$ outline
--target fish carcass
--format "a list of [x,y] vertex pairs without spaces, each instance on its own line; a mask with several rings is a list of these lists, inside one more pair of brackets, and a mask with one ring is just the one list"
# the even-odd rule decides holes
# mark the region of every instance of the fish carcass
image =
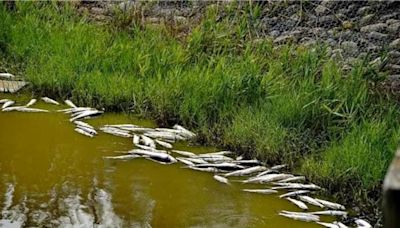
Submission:
[[312,205],[317,206],[321,208],[324,208],[324,205],[323,205],[313,198],[308,196],[299,195],[298,198],[304,202],[308,203]]
[[267,168],[263,166],[254,166],[256,167],[252,167],[244,169],[231,172],[224,175],[225,176],[227,177],[232,176],[243,176],[251,174],[256,172],[260,172],[266,170]]
[[46,97],[42,97],[41,100],[42,100],[46,103],[52,104],[55,105],[59,105],[59,102],[56,101],[50,98]]
[[253,193],[268,194],[273,194],[278,192],[278,191],[270,189],[244,189],[241,191]]
[[300,208],[304,210],[308,210],[308,207],[302,202],[298,200],[293,199],[289,197],[285,198]]
[[31,106],[37,102],[37,100],[36,99],[32,99],[24,106],[27,107]]
[[15,105],[15,101],[9,100],[10,101],[6,101],[4,104],[3,102],[2,109],[4,109],[8,107],[13,105],[14,103]]
[[213,178],[219,182],[226,184],[229,184],[229,182],[227,178],[217,175],[214,175]]

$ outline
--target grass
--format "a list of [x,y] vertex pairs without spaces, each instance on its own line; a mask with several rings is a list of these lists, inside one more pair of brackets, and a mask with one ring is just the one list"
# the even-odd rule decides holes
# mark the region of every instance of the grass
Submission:
[[155,26],[145,25],[133,16],[118,16],[129,20],[117,24],[101,25],[89,22],[87,17],[77,15],[70,5],[51,3],[18,3],[16,12],[8,12],[0,7],[0,18],[2,29],[0,33],[0,44],[1,68],[17,64],[19,70],[31,84],[35,93],[50,95],[61,98],[70,97],[79,104],[104,107],[108,110],[131,111],[156,119],[165,124],[179,122],[196,130],[201,136],[200,141],[222,145],[263,159],[271,163],[285,162],[325,186],[350,184],[354,188],[363,188],[366,192],[379,186],[398,143],[399,133],[399,107],[379,85],[383,75],[362,61],[350,71],[346,73],[328,57],[322,45],[309,48],[293,45],[274,46],[268,39],[258,39],[253,26],[260,14],[258,6],[246,7],[239,11],[233,6],[228,6],[222,19],[218,18],[220,7],[210,7],[200,24],[194,28],[183,41],[175,38],[163,25]]

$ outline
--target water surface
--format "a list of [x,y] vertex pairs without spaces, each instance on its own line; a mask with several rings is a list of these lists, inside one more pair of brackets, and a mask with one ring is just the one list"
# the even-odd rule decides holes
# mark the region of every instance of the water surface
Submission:
[[[164,165],[141,159],[127,161],[107,160],[102,157],[116,155],[121,151],[133,149],[132,139],[118,137],[99,132],[97,137],[89,138],[76,133],[73,125],[68,121],[69,115],[55,112],[40,113],[0,112],[0,225],[6,227],[12,226],[68,226],[72,224],[80,224],[84,227],[90,227],[95,224],[105,227],[277,227],[320,227],[315,224],[295,221],[279,216],[278,212],[283,209],[294,211],[300,210],[286,200],[279,199],[277,195],[261,195],[242,192],[243,184],[225,185],[215,181],[210,173],[204,173],[183,168],[182,164]],[[107,113],[97,118],[86,121],[94,126],[109,124],[131,123],[149,127],[155,127],[154,122],[120,114]],[[176,149],[189,150],[197,153],[218,151],[216,148],[190,146],[186,143],[175,144]],[[7,97],[18,99],[20,105],[30,100],[26,95],[15,96],[1,95],[0,99]],[[34,107],[54,110],[62,108],[38,102]]]

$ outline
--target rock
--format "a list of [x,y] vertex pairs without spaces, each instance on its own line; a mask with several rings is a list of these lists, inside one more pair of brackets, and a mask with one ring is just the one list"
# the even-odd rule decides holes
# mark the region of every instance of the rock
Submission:
[[399,23],[400,21],[400,20],[394,19],[388,19],[387,21],[386,19],[386,24],[389,25],[396,23]]
[[400,49],[400,38],[397,39],[392,41],[389,45],[390,48],[396,49]]
[[361,27],[360,31],[365,33],[368,32],[380,32],[384,31],[387,27],[388,26],[384,23],[378,23],[376,24],[368,25]]
[[174,20],[175,23],[180,24],[186,24],[187,22],[187,18],[186,18],[182,16],[174,16],[173,20]]
[[373,21],[373,20],[375,16],[375,14],[369,14],[364,16],[360,19],[359,23],[361,26],[366,25]]
[[280,32],[278,30],[274,30],[270,32],[269,35],[275,37],[279,36],[280,34]]
[[400,22],[396,22],[398,23],[393,23],[389,25],[388,24],[387,31],[393,33],[398,33],[400,30]]
[[360,15],[364,15],[369,12],[371,11],[371,7],[369,6],[366,6],[362,7],[357,10],[357,14]]
[[395,50],[393,51],[389,51],[388,53],[388,57],[393,58],[400,58],[400,51]]
[[391,14],[385,15],[380,17],[380,19],[384,21],[390,19],[396,18],[399,14],[400,13],[396,12]]
[[341,47],[345,53],[352,54],[354,54],[358,52],[358,47],[357,43],[356,43],[352,41],[345,41],[341,43]]
[[385,68],[386,69],[392,72],[399,73],[400,73],[400,65],[394,64],[387,64]]
[[315,11],[317,15],[322,15],[327,12],[328,12],[329,9],[321,4],[322,5],[318,5],[314,10]]
[[371,32],[367,34],[367,38],[368,37],[372,39],[379,40],[381,41],[387,38],[388,36],[389,35],[378,32]]
[[347,29],[351,29],[353,26],[352,22],[350,21],[343,21],[342,23],[342,27],[347,30]]
[[92,7],[90,10],[91,13],[93,14],[100,15],[105,14],[105,10],[104,8],[96,7]]
[[339,23],[338,22],[337,18],[333,15],[325,15],[327,16],[323,16],[319,18],[318,23],[321,27],[330,28],[335,26]]
[[292,35],[284,35],[277,37],[273,42],[277,44],[281,44],[295,41],[295,37]]
[[332,49],[332,54],[331,58],[336,60],[338,61],[342,61],[343,59],[343,50],[341,49],[334,49],[333,51]]

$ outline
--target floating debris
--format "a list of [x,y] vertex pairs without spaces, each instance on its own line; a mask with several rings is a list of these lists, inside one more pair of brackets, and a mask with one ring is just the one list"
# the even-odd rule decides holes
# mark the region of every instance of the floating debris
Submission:
[[56,101],[50,98],[46,97],[42,97],[41,100],[42,100],[46,103],[57,105],[59,105],[59,102]]

